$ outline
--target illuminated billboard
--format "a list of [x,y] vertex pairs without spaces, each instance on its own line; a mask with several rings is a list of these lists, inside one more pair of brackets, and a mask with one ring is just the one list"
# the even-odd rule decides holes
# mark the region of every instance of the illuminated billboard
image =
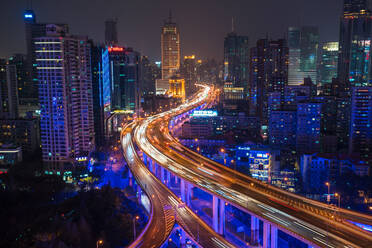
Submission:
[[218,112],[214,110],[195,110],[192,115],[194,117],[216,117],[218,114]]

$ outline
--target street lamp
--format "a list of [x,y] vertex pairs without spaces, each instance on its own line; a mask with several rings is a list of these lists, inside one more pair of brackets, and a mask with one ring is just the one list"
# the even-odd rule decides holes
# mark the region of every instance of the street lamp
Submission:
[[134,217],[133,220],[133,227],[134,241],[136,238],[136,221],[139,220],[139,216],[138,215]]
[[103,242],[104,244],[103,239],[102,241],[101,239],[96,242],[96,247],[98,248],[103,247]]
[[340,199],[341,195],[337,193],[335,193],[335,196],[338,197],[338,206],[340,209]]
[[328,205],[330,202],[330,184],[331,183],[327,182],[325,184],[328,188],[327,201]]
[[221,147],[220,152],[223,153],[223,158],[224,164],[226,167],[226,155],[225,150],[226,149],[222,148]]

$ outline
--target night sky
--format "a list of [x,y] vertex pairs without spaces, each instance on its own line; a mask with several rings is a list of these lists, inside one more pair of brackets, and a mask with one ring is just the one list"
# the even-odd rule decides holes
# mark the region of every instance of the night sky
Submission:
[[[223,39],[227,32],[231,32],[231,19],[234,15],[236,31],[240,34],[249,36],[251,47],[255,44],[256,39],[265,37],[267,32],[270,38],[279,38],[284,36],[288,26],[311,25],[319,25],[321,41],[338,41],[339,18],[342,10],[342,0],[130,0],[33,0],[33,8],[37,16],[38,22],[57,23],[68,23],[72,34],[87,35],[97,41],[104,41],[104,21],[111,17],[117,17],[119,21],[118,25],[119,43],[125,46],[131,46],[154,61],[160,59],[160,29],[171,8],[181,33],[181,47],[183,55],[194,53],[201,58],[214,58],[222,60],[223,56]],[[26,7],[26,0],[1,0],[0,17],[1,28],[0,41],[0,57],[5,57],[15,53],[25,53],[23,12]]]

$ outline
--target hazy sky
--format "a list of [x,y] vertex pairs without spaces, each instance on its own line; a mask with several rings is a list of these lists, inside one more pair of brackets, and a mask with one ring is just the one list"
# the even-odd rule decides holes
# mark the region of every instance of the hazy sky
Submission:
[[[338,41],[339,18],[342,10],[342,0],[129,0],[33,0],[33,8],[39,22],[55,23],[68,23],[72,34],[87,35],[97,41],[104,41],[104,21],[109,17],[118,17],[118,24],[119,42],[125,46],[131,46],[145,55],[149,56],[151,60],[160,60],[160,29],[171,8],[181,33],[181,47],[183,55],[194,53],[201,58],[215,58],[221,60],[223,56],[223,41],[225,34],[231,31],[231,20],[233,16],[235,20],[236,31],[240,34],[249,36],[251,47],[255,44],[256,40],[266,36],[266,32],[271,38],[279,38],[284,36],[288,26],[311,25],[319,25],[321,41]],[[1,0],[0,15],[1,30],[0,39],[0,57],[5,57],[15,53],[25,53],[23,14],[26,5],[26,0]]]

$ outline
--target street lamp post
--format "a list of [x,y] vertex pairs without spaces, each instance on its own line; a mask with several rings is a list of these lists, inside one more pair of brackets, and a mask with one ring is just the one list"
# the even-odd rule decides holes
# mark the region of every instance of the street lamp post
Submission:
[[226,155],[224,147],[223,149],[222,147],[220,151],[221,151],[222,154],[223,152],[223,158],[224,164],[226,167]]
[[338,208],[340,208],[340,201],[341,195],[339,193],[335,193],[335,196],[338,197]]
[[136,222],[139,218],[139,216],[135,216],[133,219],[133,229],[134,241],[136,238]]
[[327,201],[328,205],[330,202],[330,184],[331,183],[327,182],[325,184],[328,188]]

